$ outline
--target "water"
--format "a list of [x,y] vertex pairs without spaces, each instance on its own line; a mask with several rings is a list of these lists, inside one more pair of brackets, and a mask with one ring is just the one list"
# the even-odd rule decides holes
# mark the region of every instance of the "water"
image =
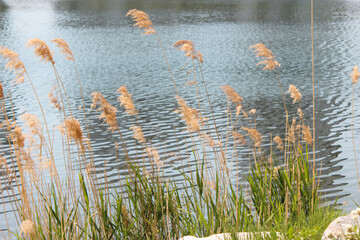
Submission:
[[[243,97],[248,108],[256,108],[258,130],[266,137],[283,133],[284,112],[281,93],[273,74],[261,70],[249,46],[259,42],[264,43],[272,50],[280,64],[280,79],[287,90],[288,84],[296,84],[303,96],[302,107],[307,119],[307,124],[311,124],[312,105],[311,64],[310,9],[309,1],[276,0],[272,1],[248,0],[229,0],[179,1],[157,0],[148,1],[96,0],[72,0],[44,1],[7,0],[9,7],[0,12],[0,43],[18,53],[25,64],[47,114],[50,129],[60,124],[60,113],[48,104],[47,95],[57,82],[50,66],[40,62],[25,45],[30,38],[39,38],[47,42],[54,38],[61,37],[67,41],[76,58],[83,87],[87,114],[89,118],[96,168],[100,173],[106,167],[111,183],[115,185],[119,184],[118,172],[125,176],[123,162],[116,160],[115,141],[119,141],[117,137],[106,132],[106,127],[96,118],[97,114],[90,110],[91,99],[90,94],[95,91],[101,92],[111,104],[118,106],[116,89],[124,84],[132,94],[146,138],[166,154],[177,151],[177,144],[174,135],[174,127],[179,137],[184,136],[184,125],[173,111],[177,108],[174,89],[161,50],[155,37],[141,35],[141,31],[133,27],[130,19],[125,17],[126,12],[133,8],[144,10],[149,14],[164,45],[170,64],[174,68],[180,95],[193,104],[196,100],[194,89],[182,87],[189,79],[185,79],[186,71],[179,71],[186,61],[184,54],[171,49],[176,40],[191,39],[204,57],[203,70],[220,130],[225,131],[227,101],[219,86],[230,85]],[[359,64],[360,56],[360,1],[351,0],[316,0],[315,5],[315,32],[316,131],[317,165],[322,175],[322,189],[331,201],[340,196],[339,202],[348,201],[347,209],[352,209],[360,196],[358,188],[351,133],[351,100],[352,88],[350,74],[354,65]],[[11,82],[14,76],[6,72],[0,72],[0,78],[7,91],[11,88],[16,120],[26,111],[40,116],[40,111],[28,82],[14,86]],[[68,93],[73,109],[81,105],[81,99],[73,66],[55,49],[56,64]],[[119,112],[119,123],[129,144],[130,152],[135,154],[136,149],[129,126],[135,121]],[[360,98],[355,95],[355,132],[357,146],[360,138]],[[168,158],[165,164],[165,172],[169,177],[178,175],[179,160]],[[247,174],[248,168],[247,157],[234,164],[242,176]],[[10,208],[8,198],[4,195],[5,208],[0,214],[1,219]],[[57,159],[61,177],[66,175],[62,160]],[[247,149],[238,149],[240,155],[246,156]],[[0,220],[0,229],[6,229],[5,222]],[[290,111],[296,111],[296,107],[292,106],[289,99]],[[77,116],[82,121],[80,112]]]

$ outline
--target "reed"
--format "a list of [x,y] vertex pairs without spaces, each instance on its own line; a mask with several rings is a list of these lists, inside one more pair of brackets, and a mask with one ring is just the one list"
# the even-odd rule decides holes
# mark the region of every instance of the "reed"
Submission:
[[[59,176],[54,155],[54,142],[47,127],[46,114],[42,111],[43,123],[35,115],[25,114],[22,118],[26,124],[21,128],[14,118],[14,110],[3,103],[12,103],[11,92],[6,93],[7,86],[0,85],[0,109],[6,120],[0,125],[8,138],[10,164],[0,156],[0,165],[7,173],[6,183],[0,186],[0,194],[12,195],[13,207],[17,218],[18,230],[14,232],[3,232],[4,238],[33,239],[177,239],[185,235],[206,236],[216,233],[246,231],[279,231],[288,239],[319,239],[325,227],[338,212],[332,208],[321,206],[321,196],[318,185],[314,183],[317,176],[309,158],[308,146],[314,145],[314,137],[306,123],[301,107],[302,95],[294,85],[290,85],[288,91],[284,93],[277,69],[280,65],[266,46],[260,43],[252,46],[264,70],[275,71],[284,102],[286,133],[276,133],[272,141],[270,154],[265,154],[263,143],[266,138],[257,128],[256,109],[247,110],[246,101],[230,86],[220,86],[228,102],[226,110],[227,124],[225,134],[218,129],[201,66],[204,56],[195,49],[195,44],[189,40],[178,40],[172,47],[184,52],[187,59],[184,68],[191,61],[190,71],[193,78],[190,85],[194,85],[197,103],[188,102],[180,96],[160,39],[148,15],[144,12],[134,9],[128,12],[137,27],[144,30],[144,35],[156,34],[167,63],[170,75],[177,95],[173,101],[179,106],[175,111],[187,132],[186,137],[178,137],[174,131],[177,142],[183,141],[186,146],[185,152],[180,150],[174,156],[181,156],[178,181],[169,178],[164,171],[165,160],[169,157],[161,152],[159,147],[153,146],[143,129],[136,103],[125,85],[117,89],[120,108],[116,108],[99,92],[93,92],[90,97],[97,116],[86,116],[81,83],[74,56],[65,40],[61,39],[51,40],[60,48],[66,59],[72,61],[76,70],[82,101],[82,111],[72,107],[59,72],[55,65],[54,55],[46,43],[39,39],[31,39],[27,45],[33,47],[36,55],[45,63],[50,63],[57,81],[58,98],[53,90],[49,95],[50,103],[61,112],[62,124],[55,129],[61,133],[63,151],[61,157],[66,167],[65,180]],[[114,144],[123,152],[128,174],[117,189],[109,183],[106,170],[100,174],[96,170],[87,117],[98,117],[107,128],[107,134],[120,139],[121,144]],[[250,148],[252,155],[249,161],[250,171],[244,184],[240,184],[238,173],[234,176],[231,163],[240,161],[237,151],[237,147]],[[23,64],[16,53],[2,47],[0,53],[8,62],[6,67],[16,73],[15,82],[20,83],[29,77]],[[139,152],[131,155],[128,150],[129,138],[125,139],[117,117],[120,111],[135,119],[136,124],[126,127],[132,130]],[[297,111],[288,113],[286,102],[288,93]],[[83,113],[85,124],[74,117]],[[36,87],[31,84],[37,100]],[[206,97],[209,109],[203,104]],[[290,114],[294,116],[291,123],[288,118]],[[190,163],[193,159],[196,163],[193,168]],[[200,76],[203,86],[198,82]],[[211,114],[212,122],[207,119]],[[24,128],[29,132],[24,134]],[[142,166],[138,160],[143,160]]]

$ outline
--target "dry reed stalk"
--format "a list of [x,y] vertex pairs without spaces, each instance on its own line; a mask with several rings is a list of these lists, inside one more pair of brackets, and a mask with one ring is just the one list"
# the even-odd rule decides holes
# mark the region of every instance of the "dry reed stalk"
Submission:
[[[316,164],[315,157],[316,159],[315,152],[315,136],[316,138],[315,131],[316,130],[315,123],[315,72],[314,67],[315,69],[314,52],[314,2],[315,1],[311,0],[311,36],[312,56],[312,83],[313,103],[313,145],[312,143],[313,151],[313,177],[316,173]],[[313,184],[313,189],[315,189],[315,177],[314,177]],[[314,211],[314,203],[312,203],[312,211]],[[320,185],[320,180],[319,183]]]
[[34,86],[29,76],[23,63],[19,58],[18,54],[4,47],[0,47],[0,53],[7,62],[5,69],[9,69],[11,71],[15,71],[16,75],[15,80],[14,80],[16,84],[22,83],[24,80],[24,75],[26,74],[34,93],[40,108],[46,129],[48,137],[48,143],[49,141],[51,156],[52,154],[52,144],[48,127],[45,114],[43,110],[42,106]]
[[157,38],[158,41],[162,50],[164,57],[166,61],[169,72],[170,73],[173,84],[176,91],[177,96],[179,96],[179,94],[176,86],[175,79],[172,73],[169,62],[168,61],[166,53],[160,38],[156,31],[155,30],[153,25],[149,17],[145,12],[135,9],[130,9],[126,15],[127,16],[131,16],[134,22],[135,22],[134,26],[138,26],[140,29],[144,28],[144,33],[142,33],[146,35],[151,34],[156,34]]
[[351,123],[351,130],[352,138],[354,153],[355,163],[357,174],[357,178],[359,190],[360,190],[360,175],[358,165],[357,157],[356,153],[356,149],[354,133],[354,106],[355,90],[356,82],[357,84],[360,74],[358,71],[358,67],[359,66],[355,65],[351,74],[352,85],[352,104]]

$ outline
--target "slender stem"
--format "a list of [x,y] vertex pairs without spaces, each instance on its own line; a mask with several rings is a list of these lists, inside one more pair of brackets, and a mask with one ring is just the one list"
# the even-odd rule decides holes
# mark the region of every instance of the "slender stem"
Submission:
[[[314,68],[314,31],[313,33],[314,26],[314,22],[313,17],[314,13],[314,7],[313,0],[311,0],[311,35],[312,55],[312,79],[313,107],[313,145],[312,143],[313,151],[313,190],[315,186],[315,169],[316,165],[315,158],[315,128],[316,130],[315,123],[315,80],[314,73],[315,75]],[[314,204],[312,204],[312,210],[314,210]]]
[[353,84],[352,99],[352,105],[351,122],[351,130],[353,146],[355,161],[356,168],[357,172],[357,177],[359,189],[360,191],[360,179],[358,165],[356,153],[356,148],[354,134],[354,130],[353,128],[354,124],[353,119],[354,121],[354,100],[355,88],[355,84]]
[[175,80],[173,75],[168,61],[167,56],[165,52],[165,50],[161,41],[160,37],[156,34],[157,36],[157,38],[163,52],[163,54],[165,58],[167,65],[169,71],[172,79],[172,81],[174,85],[174,87],[176,91],[177,96],[179,96],[179,95],[176,85]]

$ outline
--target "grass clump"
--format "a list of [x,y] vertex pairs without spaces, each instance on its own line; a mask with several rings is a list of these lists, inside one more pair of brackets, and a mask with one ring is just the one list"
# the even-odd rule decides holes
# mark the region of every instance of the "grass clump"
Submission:
[[[101,178],[95,168],[89,128],[84,110],[84,122],[75,118],[77,111],[72,109],[62,80],[56,67],[53,54],[48,45],[39,39],[31,39],[27,45],[35,47],[35,55],[41,58],[44,63],[50,63],[57,81],[58,98],[52,90],[50,100],[61,114],[62,124],[56,128],[62,133],[63,160],[66,167],[66,178],[59,177],[54,156],[54,142],[46,122],[46,114],[42,111],[43,123],[33,115],[24,115],[23,118],[31,134],[24,134],[22,129],[13,118],[15,112],[2,104],[1,109],[6,121],[1,125],[8,137],[8,151],[10,162],[3,159],[1,167],[7,171],[7,183],[15,188],[2,187],[1,193],[11,195],[19,227],[17,232],[3,233],[5,238],[32,239],[178,239],[184,235],[205,236],[218,233],[232,233],[235,239],[235,232],[270,232],[269,236],[251,235],[255,238],[278,238],[277,231],[285,239],[319,239],[324,229],[338,213],[334,208],[321,206],[318,177],[314,168],[310,164],[308,146],[314,142],[301,109],[301,94],[294,85],[289,85],[289,92],[294,104],[299,104],[290,123],[286,98],[277,69],[280,65],[270,50],[263,44],[254,45],[256,56],[263,58],[259,65],[265,65],[264,70],[274,71],[284,102],[286,132],[275,137],[269,154],[265,155],[261,145],[265,138],[256,128],[256,109],[247,109],[243,98],[230,86],[221,86],[228,100],[226,133],[221,132],[217,125],[201,67],[203,57],[191,40],[178,40],[173,47],[185,52],[187,59],[184,68],[188,67],[193,78],[189,85],[195,86],[196,103],[188,103],[179,94],[162,43],[148,15],[141,11],[133,9],[127,15],[132,17],[136,26],[145,30],[144,34],[156,34],[163,52],[176,93],[177,108],[174,112],[178,114],[187,132],[187,137],[175,139],[186,144],[186,152],[179,150],[176,154],[182,161],[178,179],[170,179],[163,171],[165,156],[147,138],[143,131],[132,95],[123,85],[117,91],[120,95],[118,100],[125,113],[134,119],[134,125],[120,128],[117,117],[118,109],[109,103],[100,92],[91,93],[92,107],[99,113],[99,117],[108,128],[108,133],[118,138],[117,148],[123,153],[127,176],[119,188],[113,188],[108,180],[106,170]],[[3,47],[0,52],[8,62],[7,67],[17,73],[16,83],[21,84],[25,79],[30,82],[37,99],[36,89],[17,54]],[[237,148],[246,146],[251,149],[250,170],[245,183],[241,184],[238,170],[234,176],[232,163],[239,161]],[[141,152],[130,154],[122,132],[130,130]],[[75,58],[64,39],[53,39],[54,43],[61,49],[67,59],[73,62],[77,73]],[[1,103],[11,102],[11,92],[7,95],[1,87]],[[77,75],[84,108],[84,101],[79,73]],[[75,170],[74,164],[78,164],[79,169]],[[276,150],[271,149],[276,144]]]

